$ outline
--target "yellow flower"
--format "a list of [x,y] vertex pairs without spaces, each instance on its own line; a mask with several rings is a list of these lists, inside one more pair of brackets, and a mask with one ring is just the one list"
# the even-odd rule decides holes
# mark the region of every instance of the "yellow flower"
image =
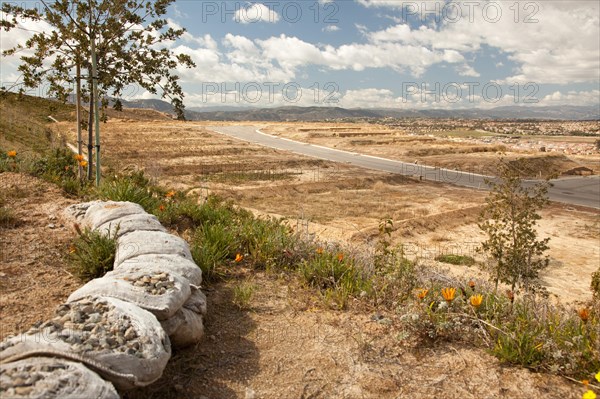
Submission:
[[176,193],[174,192],[176,191],[171,190],[173,191],[169,191],[168,194],[167,192],[165,196],[168,198],[170,198],[174,197]]
[[428,292],[428,290],[426,289],[420,289],[418,293],[417,294],[417,298],[421,300],[423,300],[426,296]]
[[321,247],[319,247],[316,249],[316,253],[320,255],[321,254],[323,253],[323,248]]
[[595,376],[596,379],[599,383],[600,381],[600,370]]
[[239,253],[237,253],[235,258],[235,262],[238,263],[242,261],[244,256]]
[[338,261],[341,262],[342,262],[344,258],[344,254],[342,253],[338,253],[337,258]]
[[13,151],[8,151],[7,154],[8,157],[12,158],[16,157],[17,153],[15,150],[11,150]]
[[593,391],[589,390],[583,394],[582,399],[596,399],[597,397],[595,393]]
[[483,299],[483,295],[479,294],[477,295],[472,295],[470,298],[470,303],[473,307],[478,308],[482,303]]
[[75,154],[77,155],[74,155],[75,160],[79,162],[83,161],[85,160],[84,156],[80,154]]
[[578,309],[578,314],[581,319],[583,322],[587,322],[589,318],[589,311],[587,308],[583,308],[579,310]]
[[79,160],[79,165],[83,168],[85,168],[88,164],[88,162],[84,160],[80,161]]
[[452,287],[446,287],[441,290],[443,298],[448,302],[452,302],[454,300],[456,292],[456,289]]

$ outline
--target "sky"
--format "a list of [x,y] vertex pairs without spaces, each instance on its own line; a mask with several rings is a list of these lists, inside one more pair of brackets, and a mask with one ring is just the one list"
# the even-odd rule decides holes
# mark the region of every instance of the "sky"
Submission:
[[[169,7],[167,16],[170,27],[185,27],[188,31],[177,41],[164,44],[175,52],[190,54],[197,68],[179,70],[187,107],[216,107],[336,106],[348,108],[443,109],[493,108],[499,106],[600,105],[600,12],[598,0],[539,1],[347,0],[217,1],[179,0]],[[2,85],[18,81],[18,57],[3,57],[0,78]],[[27,29],[0,33],[0,48],[4,50],[27,37]],[[133,85],[125,90],[124,99],[157,98]]]

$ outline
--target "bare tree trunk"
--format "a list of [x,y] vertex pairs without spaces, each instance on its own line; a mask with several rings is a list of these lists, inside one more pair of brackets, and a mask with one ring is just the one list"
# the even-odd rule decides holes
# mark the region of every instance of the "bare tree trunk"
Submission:
[[[93,88],[91,82],[89,84],[90,95],[89,102],[88,134],[88,140],[87,144],[88,152],[88,163],[87,176],[88,180],[92,180],[93,174],[93,144],[94,136],[93,131],[94,113],[93,92]],[[90,72],[89,72],[91,77],[91,70]]]
[[[82,155],[83,153],[82,128],[81,130],[81,72],[79,63],[77,63],[76,70],[76,109],[77,131],[77,135],[78,155]],[[83,169],[80,164],[78,167],[78,176],[81,180],[83,177]]]

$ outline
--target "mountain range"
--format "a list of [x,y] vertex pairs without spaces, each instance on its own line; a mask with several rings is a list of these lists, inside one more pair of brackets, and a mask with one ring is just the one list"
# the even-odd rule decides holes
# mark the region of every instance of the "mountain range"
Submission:
[[[337,107],[305,107],[289,106],[269,108],[234,107],[221,106],[213,107],[191,107],[186,109],[185,114],[188,120],[243,121],[318,121],[348,119],[393,118],[488,119],[535,119],[558,120],[600,120],[600,106],[566,106],[505,106],[488,109],[460,109],[456,110],[438,109],[392,109],[388,108],[374,109],[349,109]],[[169,113],[173,113],[173,109],[170,103],[155,99],[125,101],[121,100],[124,107],[129,108],[147,108]]]

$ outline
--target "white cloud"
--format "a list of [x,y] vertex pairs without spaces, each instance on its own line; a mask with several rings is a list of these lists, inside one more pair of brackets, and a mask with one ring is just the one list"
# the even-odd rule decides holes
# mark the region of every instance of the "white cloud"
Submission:
[[273,8],[268,7],[263,4],[259,3],[255,3],[240,7],[235,13],[233,18],[236,22],[244,24],[254,23],[261,22],[276,23],[280,18],[277,12],[275,12]]
[[322,27],[322,31],[327,32],[335,32],[340,30],[340,28],[336,25],[329,25],[323,28]]
[[568,91],[564,93],[560,91],[555,91],[554,93],[544,96],[536,105],[542,106],[561,105],[600,105],[600,90],[591,90],[589,91]]

